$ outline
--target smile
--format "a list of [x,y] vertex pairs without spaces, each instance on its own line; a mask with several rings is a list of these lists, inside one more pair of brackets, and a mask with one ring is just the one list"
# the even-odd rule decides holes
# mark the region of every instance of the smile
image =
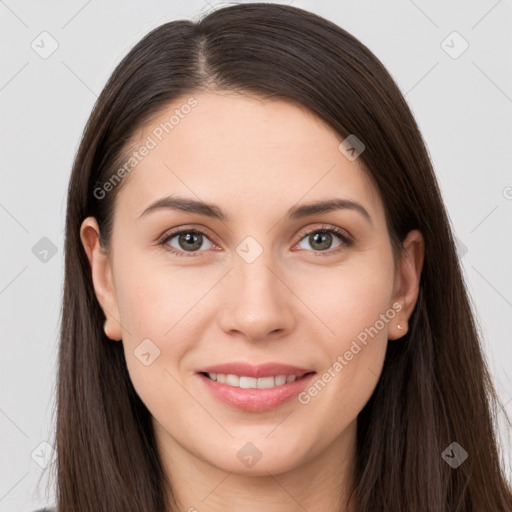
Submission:
[[304,373],[297,375],[280,375],[256,378],[248,376],[240,376],[233,374],[225,374],[209,372],[205,372],[204,375],[214,381],[225,384],[229,386],[245,389],[268,389],[298,380],[304,376]]
[[[225,405],[246,412],[260,413],[273,410],[292,400],[309,385],[316,372],[311,372],[304,374],[298,378],[294,375],[285,376],[281,375],[256,378],[231,374],[213,374],[209,372],[196,373],[210,395]],[[212,379],[214,375],[217,380]],[[221,382],[224,377],[225,382]]]

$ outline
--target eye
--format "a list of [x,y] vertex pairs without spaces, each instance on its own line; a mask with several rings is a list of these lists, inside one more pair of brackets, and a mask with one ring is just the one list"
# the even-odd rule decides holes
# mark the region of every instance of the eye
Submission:
[[[199,252],[199,250],[203,245],[203,243],[206,239],[210,245],[207,249],[212,247],[213,243],[209,239],[206,233],[202,231],[194,229],[183,229],[166,234],[159,244],[163,246],[168,250],[180,256],[196,256],[195,252]],[[175,243],[172,239],[176,239]]]
[[[317,254],[320,256],[324,256],[339,252],[340,251],[351,246],[353,242],[349,235],[339,228],[332,226],[322,226],[321,228],[317,228],[309,231],[304,234],[300,241],[307,240],[312,250],[317,253],[327,253],[325,254]],[[333,235],[341,241],[333,250],[330,250],[333,240]]]

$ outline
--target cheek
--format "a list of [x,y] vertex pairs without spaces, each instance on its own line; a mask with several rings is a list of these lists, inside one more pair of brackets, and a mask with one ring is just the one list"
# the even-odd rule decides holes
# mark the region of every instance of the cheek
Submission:
[[153,266],[145,267],[140,266],[132,271],[123,282],[122,291],[119,290],[119,307],[125,333],[123,337],[123,344],[128,371],[134,388],[153,416],[160,420],[172,407],[187,408],[194,406],[190,398],[179,383],[183,379],[180,375],[180,363],[199,337],[193,333],[194,311],[190,309],[198,300],[197,291],[181,282],[179,278],[171,279],[172,274],[158,271]]
[[[373,392],[381,372],[386,352],[388,327],[395,315],[395,310],[390,305],[393,283],[392,260],[380,254],[380,258],[369,254],[335,270],[330,269],[324,278],[320,272],[301,282],[314,292],[308,295],[308,306],[317,313],[322,322],[316,322],[318,326],[315,340],[319,351],[323,356],[323,368],[319,373],[318,378],[306,392],[301,403],[310,405],[315,414],[340,417],[350,421],[356,417]],[[336,434],[339,427],[332,424],[332,435]],[[304,287],[300,293],[305,293]]]
[[[384,253],[369,252],[357,256],[336,268],[325,269],[308,272],[297,281],[301,287],[295,288],[310,310],[316,313],[322,322],[315,321],[321,331],[326,334],[322,337],[330,346],[339,350],[365,330],[374,326],[389,309],[393,290],[393,281],[392,260]],[[383,326],[379,321],[378,328],[383,331],[382,336],[387,337],[387,323]]]
[[[338,435],[339,431],[355,419],[369,399],[374,390],[379,378],[386,353],[388,325],[392,322],[396,311],[390,306],[393,284],[392,261],[381,257],[370,262],[369,259],[360,265],[346,266],[338,272],[336,279],[325,281],[324,294],[316,293],[316,304],[312,309],[323,312],[322,320],[335,332],[318,338],[324,358],[324,365],[317,378],[301,397],[301,402],[310,413],[312,429],[319,417],[324,418],[325,429],[322,434],[329,439]],[[333,417],[344,419],[337,422],[329,421]]]
[[[171,338],[173,333],[189,321],[188,315],[193,316],[193,307],[208,290],[208,278],[195,275],[190,269],[182,268],[166,264],[165,259],[145,256],[133,250],[130,255],[120,260],[119,267],[120,271],[116,279],[117,297],[122,324],[126,329],[129,338],[133,343],[142,337],[159,339],[162,344]],[[213,285],[213,275],[209,287]]]
[[132,251],[130,255],[119,261],[118,269],[123,269],[116,278],[116,287],[120,318],[123,329],[123,344],[127,366],[134,386],[143,400],[152,408],[158,405],[165,395],[161,392],[162,388],[166,388],[169,396],[178,403],[184,392],[173,378],[179,376],[184,358],[201,340],[201,330],[205,324],[199,317],[203,315],[205,305],[209,302],[202,300],[220,277],[211,270],[195,271],[189,268],[172,267],[164,263],[159,266]]

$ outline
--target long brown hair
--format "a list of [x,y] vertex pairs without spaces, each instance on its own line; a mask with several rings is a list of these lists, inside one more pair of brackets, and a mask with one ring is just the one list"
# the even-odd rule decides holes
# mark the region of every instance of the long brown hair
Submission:
[[[256,3],[230,6],[214,11],[196,22],[184,20],[165,23],[147,34],[117,66],[97,101],[86,126],[74,162],[68,190],[65,247],[65,274],[59,357],[56,437],[57,461],[57,495],[59,512],[169,512],[171,491],[155,443],[150,414],[132,386],[121,345],[106,338],[103,329],[104,315],[93,290],[91,271],[78,231],[85,216],[97,217],[103,246],[109,245],[116,196],[123,183],[99,199],[95,190],[110,179],[122,159],[129,140],[153,117],[177,98],[207,90],[241,91],[300,102],[328,123],[343,138],[354,133],[366,146],[360,158],[384,203],[389,234],[397,255],[408,231],[420,229],[426,244],[418,300],[409,321],[410,329],[402,339],[389,343],[383,371],[373,395],[358,416],[355,485],[351,496],[357,512],[469,512],[512,511],[512,492],[505,477],[498,449],[496,413],[499,403],[480,347],[479,334],[458,260],[452,231],[426,147],[412,114],[396,84],[377,57],[357,39],[333,23],[303,9],[278,4]],[[456,469],[446,463],[441,454],[454,441],[468,453],[468,458]]]

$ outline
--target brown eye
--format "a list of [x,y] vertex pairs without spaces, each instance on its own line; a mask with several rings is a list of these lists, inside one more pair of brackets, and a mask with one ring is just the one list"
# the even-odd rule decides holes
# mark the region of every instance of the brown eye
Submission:
[[[351,245],[352,243],[351,239],[342,231],[338,228],[334,227],[322,227],[306,232],[301,239],[307,241],[310,247],[305,249],[314,251],[315,252],[326,252],[329,254],[335,253]],[[336,243],[336,239],[338,239],[338,243],[333,247],[333,243]]]
[[195,254],[184,254],[187,253],[202,252],[198,250],[203,246],[204,241],[206,240],[212,245],[206,249],[213,247],[213,245],[205,233],[197,230],[187,229],[173,232],[166,236],[161,242],[162,245],[166,246],[170,251],[180,255],[195,256]]

